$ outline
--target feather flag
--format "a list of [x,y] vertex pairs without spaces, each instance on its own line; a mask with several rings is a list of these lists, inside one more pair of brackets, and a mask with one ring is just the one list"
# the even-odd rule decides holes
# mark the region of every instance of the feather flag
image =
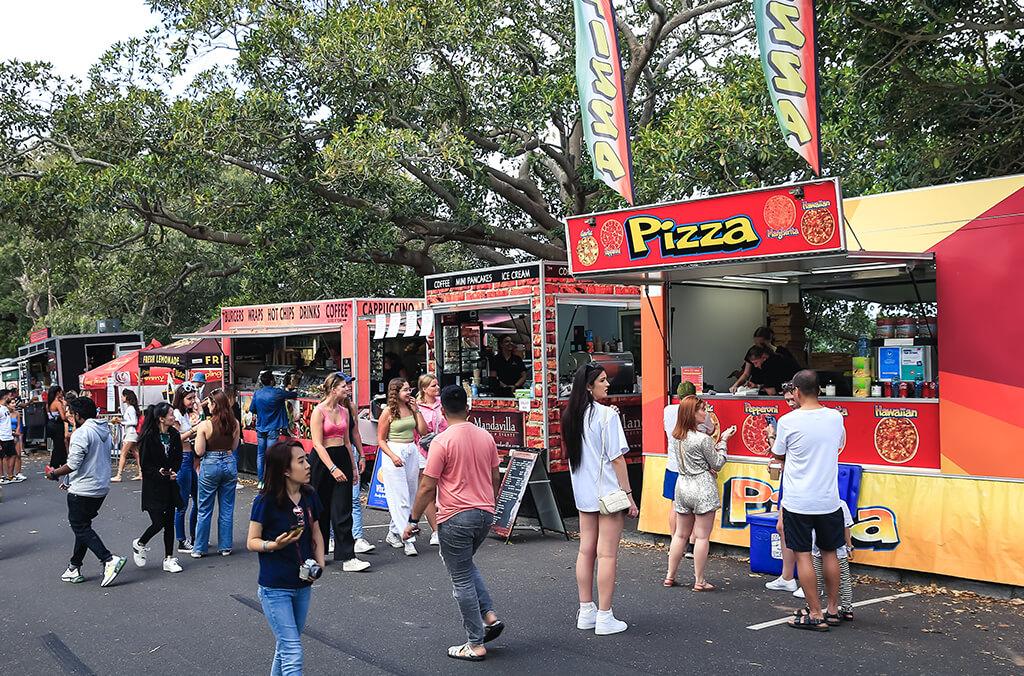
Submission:
[[753,0],[762,66],[776,116],[788,146],[803,157],[815,174],[820,176],[820,136],[814,0]]
[[595,175],[620,194],[632,206],[634,200],[628,118],[625,106],[624,82],[615,27],[614,7],[611,0],[574,0],[576,31],[576,74],[586,145],[591,156]]

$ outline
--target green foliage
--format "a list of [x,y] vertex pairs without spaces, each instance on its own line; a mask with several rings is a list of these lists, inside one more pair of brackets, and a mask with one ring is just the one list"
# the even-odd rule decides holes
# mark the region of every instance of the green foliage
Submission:
[[[119,316],[125,326],[160,338],[208,321],[222,304],[381,294],[420,295],[422,273],[524,259],[564,257],[563,216],[624,206],[620,198],[594,179],[581,140],[575,76],[572,3],[567,0],[370,0],[357,3],[316,0],[149,0],[164,25],[111,46],[83,83],[62,80],[43,63],[0,62],[0,322],[0,349],[18,344],[32,324],[85,331],[97,317]],[[841,176],[848,196],[1024,171],[1024,9],[1011,0],[891,3],[819,1],[823,154],[827,174]],[[803,161],[786,147],[773,117],[752,38],[749,2],[618,2],[619,33],[633,133],[634,169],[638,200],[652,202],[806,179]],[[197,74],[183,87],[179,79],[196,57],[212,52],[234,58]]]

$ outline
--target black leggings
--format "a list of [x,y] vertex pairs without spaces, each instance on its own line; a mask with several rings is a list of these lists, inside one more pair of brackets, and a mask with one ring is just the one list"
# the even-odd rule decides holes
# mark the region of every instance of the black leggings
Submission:
[[347,481],[337,482],[320,460],[318,454],[314,460],[312,482],[320,500],[323,509],[319,519],[319,525],[326,549],[330,531],[333,524],[335,540],[334,557],[335,561],[346,561],[355,557],[352,525],[353,457],[348,447],[338,447],[326,448],[333,462],[346,475]]
[[174,535],[174,525],[175,509],[172,507],[162,510],[147,510],[151,520],[151,524],[139,539],[140,544],[144,546],[158,533],[163,529],[163,538],[165,550],[165,557],[169,557],[173,556]]
[[56,469],[67,463],[68,453],[65,441],[65,428],[63,420],[57,419],[48,419],[46,425],[46,435],[52,440],[52,447],[49,465]]

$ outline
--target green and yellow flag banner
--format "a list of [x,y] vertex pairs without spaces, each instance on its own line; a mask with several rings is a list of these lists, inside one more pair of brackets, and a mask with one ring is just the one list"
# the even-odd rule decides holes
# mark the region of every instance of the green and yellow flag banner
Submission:
[[821,175],[818,88],[816,61],[816,26],[813,0],[753,0],[762,66],[777,118],[788,146],[801,155],[816,175]]
[[620,194],[631,206],[634,200],[628,118],[625,105],[624,82],[615,27],[614,7],[611,0],[574,0],[576,31],[576,73],[586,145],[591,156],[595,175]]

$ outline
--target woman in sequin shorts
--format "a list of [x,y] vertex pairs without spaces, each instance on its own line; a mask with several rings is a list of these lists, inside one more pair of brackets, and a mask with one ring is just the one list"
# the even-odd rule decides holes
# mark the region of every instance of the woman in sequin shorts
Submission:
[[669,555],[668,573],[664,582],[665,586],[675,586],[675,576],[691,533],[695,533],[694,556],[695,579],[693,590],[700,592],[712,591],[716,588],[704,579],[710,537],[715,513],[721,506],[715,474],[726,463],[726,443],[736,432],[735,425],[724,431],[717,446],[711,437],[697,428],[705,423],[707,415],[704,401],[691,394],[681,400],[677,425],[673,433],[669,453],[675,453],[680,470],[675,490],[674,509],[677,514]]

